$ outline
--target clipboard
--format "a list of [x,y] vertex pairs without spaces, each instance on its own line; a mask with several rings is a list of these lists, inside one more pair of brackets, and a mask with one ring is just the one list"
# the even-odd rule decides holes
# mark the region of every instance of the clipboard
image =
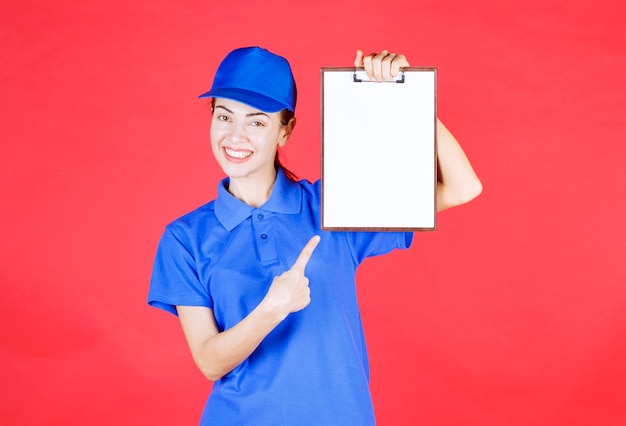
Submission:
[[333,231],[435,231],[436,225],[437,152],[436,145],[436,67],[406,67],[391,82],[371,82],[363,69],[324,67],[321,72],[321,229]]

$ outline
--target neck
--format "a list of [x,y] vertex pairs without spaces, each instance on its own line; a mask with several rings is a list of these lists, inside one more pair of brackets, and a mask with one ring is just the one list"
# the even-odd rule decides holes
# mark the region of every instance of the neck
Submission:
[[253,207],[257,208],[264,204],[269,199],[276,179],[276,170],[272,174],[265,179],[251,178],[247,177],[237,178],[230,178],[230,182],[228,190],[231,194],[241,201]]

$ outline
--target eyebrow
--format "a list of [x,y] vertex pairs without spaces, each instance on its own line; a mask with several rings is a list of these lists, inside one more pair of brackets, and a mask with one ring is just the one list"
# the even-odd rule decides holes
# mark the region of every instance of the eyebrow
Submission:
[[[256,116],[259,115],[263,115],[269,118],[270,118],[269,115],[263,112],[255,112],[247,114],[246,113],[246,117]],[[216,105],[215,108],[221,108],[232,114],[234,114],[234,112],[224,106],[220,105]]]

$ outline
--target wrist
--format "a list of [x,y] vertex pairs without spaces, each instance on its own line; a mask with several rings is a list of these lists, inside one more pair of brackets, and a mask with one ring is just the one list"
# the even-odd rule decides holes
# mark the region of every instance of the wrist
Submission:
[[261,302],[256,309],[259,313],[269,325],[274,326],[278,325],[281,322],[288,316],[289,312],[286,311],[281,305],[277,303],[268,295]]

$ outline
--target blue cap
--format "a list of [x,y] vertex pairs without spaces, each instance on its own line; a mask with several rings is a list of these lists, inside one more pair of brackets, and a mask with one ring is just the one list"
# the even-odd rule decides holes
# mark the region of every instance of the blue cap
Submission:
[[295,114],[296,98],[296,86],[290,66],[286,59],[259,47],[247,47],[237,49],[228,54],[218,67],[211,90],[199,96],[199,98],[226,98],[247,104],[264,112],[277,112],[287,108]]

